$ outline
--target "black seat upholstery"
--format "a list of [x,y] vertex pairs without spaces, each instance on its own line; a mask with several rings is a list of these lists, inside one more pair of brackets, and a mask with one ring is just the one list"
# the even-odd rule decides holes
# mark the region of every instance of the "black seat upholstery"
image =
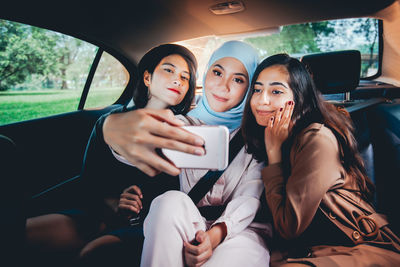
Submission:
[[371,126],[371,138],[374,149],[374,156],[376,183],[376,196],[377,206],[381,212],[387,215],[394,231],[400,234],[400,215],[398,212],[398,204],[399,202],[398,191],[400,187],[400,99],[395,99],[387,103],[381,104],[368,111],[368,119]]
[[11,139],[3,135],[0,135],[0,164],[2,173],[1,178],[0,194],[1,198],[0,205],[2,213],[0,224],[0,231],[3,244],[5,244],[2,249],[4,253],[2,259],[6,262],[13,262],[15,266],[19,266],[19,261],[24,254],[25,230],[26,217],[24,212],[27,201],[26,187],[21,181],[21,164],[19,161],[17,147]]
[[313,77],[316,87],[324,94],[334,94],[350,92],[358,86],[360,78],[361,60],[361,53],[357,50],[346,50],[340,51],[311,54],[303,56],[301,60],[307,67]]
[[[306,66],[310,72],[317,88],[322,94],[326,95],[333,94],[348,93],[356,89],[360,81],[361,55],[359,51],[355,50],[340,51],[321,53],[317,53],[303,56],[301,60]],[[369,128],[365,113],[357,111],[370,107],[369,102],[362,103],[358,102],[352,102],[348,105],[343,105],[343,101],[333,102],[334,104],[344,106],[349,112],[355,125],[356,131],[355,135],[357,140],[360,152],[364,160],[369,177],[374,181],[374,174],[373,151],[370,139],[370,135]],[[380,98],[376,103],[383,102]]]
[[[381,94],[374,98],[369,98],[356,101],[352,101],[347,98],[347,101],[332,101],[334,104],[343,106],[349,112],[355,127],[355,135],[362,158],[363,157],[367,173],[376,186],[375,204],[379,212],[387,214],[389,219],[395,232],[400,230],[400,217],[397,206],[398,200],[397,193],[400,183],[400,103],[399,99],[394,99],[389,102]],[[344,93],[350,96],[350,92],[355,92],[360,80],[360,53],[355,50],[348,50],[334,52],[313,54],[304,56],[301,60],[309,70],[317,87],[324,95]]]
[[328,52],[320,53],[316,53],[303,56],[300,60],[304,63],[311,74],[318,90],[324,95],[329,97],[329,95],[345,93],[344,101],[332,101],[334,104],[343,106],[351,113],[376,105],[385,101],[385,98],[380,95],[377,97],[355,101],[350,98],[351,94],[358,86],[360,82],[361,60],[361,53],[357,50],[345,50],[341,51]]

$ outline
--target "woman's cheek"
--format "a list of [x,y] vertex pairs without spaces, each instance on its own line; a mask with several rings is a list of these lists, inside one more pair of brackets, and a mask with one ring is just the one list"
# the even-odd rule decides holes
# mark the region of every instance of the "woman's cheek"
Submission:
[[277,96],[274,100],[275,102],[273,103],[275,107],[275,110],[279,110],[280,108],[284,109],[285,107],[286,100],[285,99],[281,97],[282,98],[277,98]]
[[256,97],[252,97],[251,102],[250,100],[250,105],[252,113],[254,117],[255,118],[258,125],[264,126],[268,125],[266,123],[268,120],[269,119],[264,116],[260,116],[256,111],[258,107],[258,106],[257,102]]
[[271,116],[265,117],[267,116],[257,116],[256,119],[257,123],[261,126],[267,127],[265,126],[267,126],[269,121],[270,121]]
[[250,106],[252,113],[255,118],[257,117],[256,110],[257,106],[255,97],[254,94],[251,98],[250,102]]
[[204,90],[205,92],[209,92],[214,85],[213,79],[215,79],[211,76],[210,72],[208,72],[205,79],[204,86]]
[[235,104],[239,104],[244,98],[247,92],[247,84],[242,84],[239,86],[237,86],[236,91],[236,95],[237,101],[235,102],[239,102]]

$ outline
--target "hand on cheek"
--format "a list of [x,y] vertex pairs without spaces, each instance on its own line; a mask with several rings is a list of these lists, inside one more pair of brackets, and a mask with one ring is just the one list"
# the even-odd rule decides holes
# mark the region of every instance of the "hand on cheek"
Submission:
[[267,126],[265,129],[265,141],[266,151],[268,156],[268,160],[269,164],[277,163],[281,161],[281,147],[283,143],[288,137],[291,123],[291,119],[293,111],[294,105],[293,101],[287,101],[284,108],[280,108],[275,114],[269,121]]

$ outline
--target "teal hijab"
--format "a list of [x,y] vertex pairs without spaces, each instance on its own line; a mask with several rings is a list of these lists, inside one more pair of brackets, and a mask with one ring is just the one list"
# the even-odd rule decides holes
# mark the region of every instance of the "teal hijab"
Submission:
[[246,92],[244,99],[236,106],[225,112],[215,112],[209,105],[204,91],[206,74],[210,67],[218,60],[225,57],[231,57],[240,61],[245,67],[249,76],[249,88],[250,86],[251,80],[258,63],[258,55],[256,50],[250,45],[240,41],[227,41],[212,54],[203,77],[203,95],[198,104],[197,107],[190,111],[188,115],[199,119],[209,125],[223,125],[229,128],[230,132],[232,132],[240,126],[244,109],[247,96]]

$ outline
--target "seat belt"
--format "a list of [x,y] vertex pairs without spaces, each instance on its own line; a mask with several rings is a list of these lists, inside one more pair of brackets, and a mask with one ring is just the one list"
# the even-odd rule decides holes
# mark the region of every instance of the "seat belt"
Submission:
[[[213,171],[209,170],[194,186],[190,191],[188,195],[196,205],[197,205],[200,200],[207,194],[226,169],[219,171]],[[227,169],[230,164],[244,145],[243,139],[240,129],[231,140],[229,144],[229,161]]]

